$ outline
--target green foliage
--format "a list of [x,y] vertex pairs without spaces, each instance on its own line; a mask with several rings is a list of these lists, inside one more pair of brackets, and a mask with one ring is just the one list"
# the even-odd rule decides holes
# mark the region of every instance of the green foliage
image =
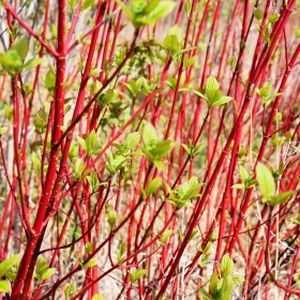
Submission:
[[[106,92],[101,94],[100,95],[97,100],[98,103],[101,108],[103,108],[114,102],[114,100],[118,99],[118,92],[115,90],[114,90],[111,89]],[[95,89],[98,90],[98,88]]]
[[274,26],[279,17],[279,15],[275,13],[273,13],[269,15],[267,22],[265,26],[265,28],[263,32],[263,37],[268,46],[270,46],[272,41],[270,37],[270,33],[271,33]]
[[240,183],[232,185],[232,188],[241,189],[248,189],[254,186],[256,182],[256,181],[251,175],[250,177],[245,167],[241,165],[239,170],[242,183]]
[[191,177],[190,180],[184,183],[177,188],[176,188],[174,192],[167,183],[166,185],[169,195],[169,197],[165,200],[175,205],[180,208],[183,207],[187,207],[192,206],[192,205],[189,200],[194,199],[192,198],[202,196],[198,193],[201,185],[198,181],[196,177]]
[[227,96],[223,96],[221,91],[219,88],[219,84],[216,79],[212,76],[210,76],[207,80],[206,82],[204,91],[201,91],[193,90],[194,93],[205,100],[207,103],[209,108],[219,106],[225,105],[226,104],[232,100],[232,97]]
[[192,140],[190,139],[188,144],[184,144],[182,143],[181,145],[187,153],[189,156],[193,157],[200,152],[200,146],[201,146],[200,144],[194,145],[193,144]]
[[118,154],[124,155],[125,156],[129,156],[133,154],[139,154],[137,153],[131,153],[132,150],[138,145],[140,140],[140,136],[139,132],[132,132],[127,135],[125,140],[122,144],[115,142],[117,143],[113,143],[113,146],[118,149]]
[[129,134],[128,134],[124,143],[122,144],[129,150],[131,150],[135,148],[138,144],[140,140],[140,136],[139,132],[134,132]]
[[11,289],[9,281],[5,280],[0,280],[0,293],[6,293],[10,292]]
[[173,148],[174,144],[174,143],[169,140],[159,141],[157,137],[155,128],[150,123],[146,123],[146,124],[143,129],[142,137],[143,141],[143,147],[142,149],[148,160],[150,162],[154,163],[157,168],[161,169],[162,167],[162,158],[166,156],[171,149]]
[[74,12],[76,8],[77,2],[77,0],[67,0],[67,1],[70,6],[72,10],[72,12]]
[[73,164],[73,169],[75,173],[75,177],[78,179],[82,179],[86,177],[86,176],[89,172],[89,169],[86,169],[86,165],[83,161],[82,159],[77,159],[74,165]]
[[75,280],[72,284],[68,283],[65,285],[64,289],[65,299],[69,299],[71,295],[75,295],[77,290],[77,285]]
[[147,274],[147,269],[138,269],[140,270],[136,270],[133,272],[129,272],[130,276],[130,282],[133,283],[134,283],[139,279],[146,274]]
[[276,189],[275,181],[271,172],[266,166],[261,163],[258,163],[256,169],[256,174],[257,180],[260,190],[262,194],[265,199],[269,199],[273,196],[275,195]]
[[157,178],[152,179],[149,184],[145,192],[147,197],[153,193],[157,192],[157,191],[159,188],[162,182],[162,179],[159,177],[155,177]]
[[126,251],[127,247],[126,249],[126,244],[124,243],[122,243],[119,248],[119,252],[117,258],[118,263],[121,263],[124,259]]
[[83,3],[82,8],[83,10],[90,9],[94,9],[96,5],[96,4],[95,0],[84,0]]
[[202,289],[200,290],[200,294],[204,299],[217,300],[227,300],[231,299],[232,292],[235,284],[241,285],[244,279],[240,276],[234,276],[233,273],[234,269],[234,265],[233,261],[228,254],[223,256],[220,266],[220,271],[221,275],[220,279],[217,272],[213,272],[210,280],[209,289],[209,293]]
[[111,175],[113,175],[119,171],[119,170],[125,166],[125,162],[126,162],[128,158],[122,155],[114,155],[109,151],[107,151],[107,158],[108,158],[106,167],[108,171]]
[[262,10],[258,9],[260,8],[255,8],[253,14],[254,12],[254,15],[257,20],[261,20],[263,16],[263,14]]
[[272,93],[272,85],[270,81],[266,81],[260,89],[256,89],[256,91],[260,97],[261,97],[263,106],[267,108],[276,97],[280,95],[280,93]]
[[264,199],[269,205],[274,206],[282,203],[285,201],[294,194],[294,191],[286,191],[276,195],[276,186],[274,178],[272,172],[263,164],[259,162],[257,165],[256,170],[256,174],[258,185]]
[[85,244],[85,247],[87,254],[91,254],[93,249],[93,243],[89,242]]
[[0,127],[0,136],[5,134],[7,132],[8,128],[6,127]]
[[[124,83],[130,93],[134,98],[139,96],[140,95],[148,95],[152,92],[153,88],[148,82],[145,77],[142,76],[138,78],[130,80],[129,83]],[[148,55],[148,53],[145,54]],[[144,65],[144,63],[141,64]]]
[[164,48],[168,51],[175,57],[179,54],[180,51],[183,47],[183,41],[182,32],[179,26],[173,26],[168,32],[168,33],[163,43]]
[[187,68],[191,66],[196,63],[197,59],[197,56],[194,56],[190,58],[186,56],[184,57],[183,66],[185,68]]
[[19,254],[16,254],[4,260],[0,263],[0,278],[2,278],[5,276],[7,277],[8,274],[16,270],[13,270],[16,265],[18,265],[19,261]]
[[106,152],[108,160],[107,161],[107,165],[106,167],[109,173],[112,175],[116,174],[121,168],[125,168],[125,164],[128,160],[131,157],[135,155],[142,155],[142,153],[138,152],[133,152],[132,150],[137,147],[138,144],[140,140],[140,134],[137,132],[132,132],[127,135],[125,141],[121,144],[117,142],[113,143],[113,146],[118,150],[114,153],[113,154],[110,150]]
[[97,266],[97,260],[95,258],[91,258],[89,261],[84,264],[80,265],[82,266],[82,269],[86,270],[95,266],[96,264]]
[[272,199],[268,200],[269,205],[273,206],[278,205],[284,202],[293,195],[296,193],[293,191],[286,191],[284,192],[283,192],[279,194],[272,197],[270,198]]
[[99,294],[94,295],[92,298],[92,300],[105,300],[103,296],[102,295],[98,293]]
[[0,64],[3,69],[7,71],[10,75],[14,76],[22,71],[35,66],[39,64],[41,64],[42,60],[41,58],[35,58],[30,60],[25,63],[24,61],[28,53],[29,47],[29,38],[25,36],[23,37],[15,40],[10,49],[5,53],[0,53]]
[[160,242],[164,244],[172,235],[173,234],[173,230],[171,229],[167,230],[162,234],[162,235],[159,240]]
[[102,186],[106,186],[108,183],[105,181],[103,181],[101,182],[98,177],[96,173],[97,172],[90,172],[90,170],[86,170],[90,173],[89,174],[86,178],[89,183],[92,190],[93,190],[97,187]]
[[155,0],[148,1],[146,0],[131,0],[127,8],[120,0],[116,0],[118,4],[131,21],[136,28],[140,28],[146,25],[154,25],[157,21],[165,16],[171,12],[175,6],[175,2],[167,0],[161,0],[163,1]]
[[45,78],[45,86],[50,92],[54,90],[55,89],[56,81],[56,77],[55,70],[50,66]]
[[109,205],[107,205],[105,209],[107,216],[108,219],[108,223],[111,228],[113,228],[116,223],[117,219],[117,214],[115,210]]
[[39,257],[36,267],[35,276],[40,282],[41,282],[48,279],[49,278],[55,273],[56,269],[54,268],[49,268],[49,266],[47,261],[43,256]]
[[48,118],[48,115],[45,109],[40,108],[42,109],[39,109],[35,116],[33,120],[33,123],[35,127],[36,132],[42,134],[40,133],[44,133],[46,130]]
[[89,157],[93,155],[97,155],[101,151],[102,147],[100,143],[100,140],[98,136],[94,130],[92,130],[86,138],[87,139],[80,138],[82,137],[77,137],[78,142],[82,147],[85,151]]
[[234,269],[234,265],[233,261],[227,253],[223,258],[221,262],[220,267],[221,276],[223,277],[230,276],[232,273]]
[[200,250],[202,253],[200,257],[200,260],[199,265],[201,268],[205,268],[208,260],[210,256],[211,244],[211,242],[208,242],[206,246],[202,249]]

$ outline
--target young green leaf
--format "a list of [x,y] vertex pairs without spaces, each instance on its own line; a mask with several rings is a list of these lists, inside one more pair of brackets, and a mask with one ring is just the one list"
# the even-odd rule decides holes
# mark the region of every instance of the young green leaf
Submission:
[[212,106],[214,107],[219,106],[225,105],[226,104],[232,100],[233,98],[229,96],[221,96],[221,98],[213,102]]
[[131,283],[135,283],[139,278],[146,274],[147,274],[147,269],[139,269],[132,273],[128,272],[130,273],[130,281]]
[[155,129],[151,123],[146,123],[146,124],[143,129],[142,136],[143,141],[146,146],[151,144],[152,142],[157,140],[156,130]]
[[24,36],[20,38],[15,40],[10,49],[12,51],[16,51],[21,60],[24,60],[26,57],[28,53],[29,49],[29,38],[26,36]]
[[51,67],[49,67],[49,69],[46,75],[45,80],[45,86],[49,91],[53,91],[55,88],[56,75],[54,69]]
[[152,179],[149,184],[145,192],[146,192],[147,197],[148,196],[157,191],[160,186],[162,181],[160,177],[155,177],[157,178]]
[[9,293],[11,289],[10,286],[9,282],[6,280],[0,280],[0,293]]
[[96,264],[97,266],[97,260],[94,258],[91,259],[86,263],[83,265],[82,266],[83,269],[85,270],[89,268],[94,267]]
[[8,129],[7,127],[0,127],[0,136],[6,133]]
[[245,183],[248,179],[249,176],[247,171],[245,167],[241,166],[240,165],[240,170],[239,168],[241,178],[243,183]]
[[234,264],[233,261],[228,254],[227,254],[223,256],[220,266],[220,269],[222,277],[228,276],[232,274],[234,268]]
[[281,204],[284,202],[296,192],[292,191],[286,191],[284,192],[283,192],[277,195],[272,197],[267,201],[269,205],[273,206]]
[[[164,0],[157,3],[156,6],[151,9],[148,9],[149,12],[147,16],[144,16],[143,20],[144,24],[153,25],[160,19],[168,14],[174,9],[176,5],[175,2],[166,0]],[[151,2],[150,3],[149,5],[151,5]],[[152,1],[153,3],[154,1],[152,0]]]
[[207,92],[211,92],[219,89],[219,84],[216,79],[215,77],[211,76],[206,80],[205,87],[205,91]]
[[14,75],[20,71],[22,67],[22,61],[20,57],[16,51],[14,50],[9,50],[8,52],[4,53],[0,53],[0,65],[1,65],[3,69],[7,70],[11,75]]
[[266,199],[267,200],[274,196],[276,191],[276,187],[274,179],[272,174],[270,170],[263,164],[259,162],[257,165],[256,170],[256,176],[260,190],[265,200]]
[[140,140],[140,136],[139,132],[134,132],[129,134],[128,134],[126,138],[125,142],[129,150],[131,150],[135,148],[138,144]]
[[220,290],[220,296],[221,294],[220,300],[227,300],[231,299],[231,297],[233,289],[233,280],[231,276],[226,276],[223,280],[222,286]]
[[0,263],[0,278],[2,278],[11,268],[17,264],[18,264],[19,260],[19,254],[16,254],[6,259]]
[[255,8],[253,13],[255,17],[257,20],[261,20],[263,16],[263,12],[258,8]]
[[117,218],[117,214],[115,210],[110,207],[108,209],[107,207],[108,222],[111,228],[114,227],[115,223],[116,225]]
[[41,281],[47,280],[49,278],[55,273],[56,269],[54,268],[49,268],[43,272],[41,277],[40,280]]
[[166,230],[160,238],[159,240],[161,243],[165,243],[171,236],[173,234],[173,230],[171,229],[167,230]]
[[43,59],[41,58],[34,58],[32,59],[31,59],[24,64],[23,63],[22,70],[23,70],[34,67],[41,64],[43,61]]
[[157,21],[171,12],[176,5],[174,1],[164,0],[160,1],[154,0],[148,2],[145,0],[131,0],[128,7],[121,2],[120,0],[116,0],[116,1],[120,7],[128,17],[133,24],[137,28],[141,28],[145,25],[154,25]]
[[181,27],[175,26],[169,30],[167,35],[165,39],[163,44],[165,49],[169,51],[174,55],[181,49],[183,45],[182,40],[182,32],[180,28]]
[[212,300],[212,298],[209,293],[202,288],[199,290],[199,293],[200,299],[207,300]]
[[95,294],[92,298],[92,300],[105,300],[103,296],[102,295],[98,293],[99,294]]
[[217,272],[213,272],[212,276],[211,277],[209,286],[209,290],[212,294],[216,294],[215,293],[218,289],[218,287],[220,280],[218,277]]
[[107,169],[111,175],[113,175],[119,171],[124,165],[128,158],[121,155],[115,155],[114,157],[110,151],[107,151],[108,160],[107,161]]

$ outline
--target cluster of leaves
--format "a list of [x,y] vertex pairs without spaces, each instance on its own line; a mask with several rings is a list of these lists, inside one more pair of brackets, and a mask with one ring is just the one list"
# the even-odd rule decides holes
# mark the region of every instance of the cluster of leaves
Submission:
[[133,24],[136,28],[140,28],[146,25],[154,25],[157,21],[165,16],[172,11],[176,4],[175,2],[167,0],[159,1],[161,0],[153,0],[149,1],[145,0],[131,0],[128,6],[125,6],[120,0],[116,0],[118,4],[123,10]]
[[134,283],[143,276],[147,274],[148,270],[147,272],[147,269],[138,269],[140,270],[136,270],[132,272],[129,272],[130,276],[130,282],[133,283]]
[[137,131],[132,133],[128,134],[125,140],[122,144],[116,142],[113,145],[117,150],[114,154],[109,151],[106,152],[108,160],[107,161],[107,169],[111,176],[112,175],[116,174],[121,168],[125,167],[125,164],[128,159],[133,155],[138,155],[141,153],[137,152],[132,152],[132,151],[138,144],[140,140],[140,135]]
[[192,141],[193,140],[189,139],[189,143],[187,144],[182,143],[181,145],[187,153],[187,154],[193,158],[194,156],[200,152],[200,149],[201,145],[199,144],[195,145],[194,146]]
[[[277,13],[273,13],[269,15],[266,23],[265,28],[263,32],[263,36],[266,43],[267,43],[269,47],[271,43],[270,34],[270,33],[273,27],[277,20],[278,20],[279,16]],[[263,17],[263,11],[259,8],[258,7],[254,9],[254,16],[259,22],[261,24]]]
[[[137,79],[144,77],[144,81],[146,81],[148,77],[148,67],[151,65],[164,63],[165,57],[161,51],[162,46],[158,40],[153,38],[148,38],[137,43],[133,51],[134,55],[131,56],[123,70],[124,74],[132,75],[134,69],[138,75]],[[153,80],[148,83],[149,87],[155,85],[159,78],[158,76],[154,76]]]
[[227,300],[231,299],[232,292],[235,284],[238,285],[242,284],[243,280],[242,276],[233,276],[234,266],[234,262],[227,253],[222,259],[220,266],[220,278],[215,270],[210,278],[209,293],[203,289],[200,290],[200,293],[203,299],[210,300]]
[[165,200],[175,205],[180,208],[182,207],[186,207],[193,206],[190,202],[189,200],[194,199],[192,198],[200,197],[199,190],[201,185],[196,177],[192,176],[190,180],[184,183],[177,188],[173,191],[167,183],[166,185],[169,195],[169,197]]
[[1,67],[11,75],[14,76],[22,71],[35,66],[41,63],[43,59],[39,58],[35,58],[31,59],[26,62],[25,61],[25,57],[26,59],[29,49],[29,38],[25,36],[23,37],[15,40],[14,42],[10,48],[6,53],[0,53],[0,63]]
[[229,96],[223,96],[221,91],[219,88],[219,84],[215,77],[211,76],[206,80],[204,91],[193,90],[194,93],[205,100],[207,103],[209,108],[219,106],[221,106],[226,104],[233,99]]
[[263,106],[267,108],[270,104],[276,97],[280,95],[280,93],[272,93],[272,84],[270,81],[266,81],[261,88],[256,90],[256,91],[260,97],[261,97]]
[[11,288],[10,285],[10,281],[14,280],[16,276],[19,262],[19,256],[20,255],[16,254],[4,260],[0,263],[0,293],[6,293],[10,292]]
[[159,177],[156,177],[152,179],[148,185],[148,186],[145,192],[145,195],[148,196],[152,194],[158,190],[161,185],[162,181],[163,180]]
[[247,169],[243,166],[241,165],[239,170],[242,183],[238,183],[233,185],[232,188],[241,189],[248,189],[254,186],[256,182],[256,180],[252,178],[254,177],[248,174]]
[[138,77],[140,78],[133,79],[128,82],[129,83],[124,83],[124,84],[129,92],[130,92],[130,96],[131,96],[134,98],[138,97],[140,95],[149,95],[152,91],[154,88],[154,86],[150,85],[145,77]]
[[[82,4],[82,8],[81,6],[82,11],[89,9],[94,9],[96,5],[96,1],[92,0],[84,0]],[[77,4],[78,6],[78,1],[74,0],[68,0],[69,5],[70,5],[73,12],[75,11]]]
[[[127,121],[130,116],[129,114],[128,103],[125,101],[120,101],[119,94],[121,94],[120,90],[114,89],[108,89],[108,90],[100,94],[97,101],[101,110],[105,108],[109,111],[107,112],[105,117],[104,115],[101,119],[100,125],[102,128],[107,125],[107,126],[111,126],[114,124],[122,125]],[[94,93],[100,89],[101,85],[97,80],[96,82],[92,84],[92,93]]]
[[[35,115],[33,121],[34,127],[35,125],[35,130],[36,132],[41,134],[45,132],[47,126],[48,120],[49,108],[48,110],[46,106],[45,108],[40,108]],[[45,104],[49,104],[45,101]]]
[[117,219],[117,214],[116,212],[111,205],[106,205],[105,210],[108,220],[108,223],[111,228],[113,228],[116,223]]
[[55,273],[56,269],[54,268],[50,268],[48,263],[46,259],[42,256],[40,257],[39,258],[36,267],[35,274],[35,278],[41,282],[48,279],[49,278]]
[[[181,61],[182,55],[183,54],[190,51],[191,50],[195,49],[195,47],[185,47],[184,49],[184,41],[182,32],[181,28],[175,25],[175,26],[171,27],[166,36],[162,45],[165,50],[171,54],[173,60],[175,60],[178,65]],[[196,61],[197,60],[197,56],[196,55],[191,57],[185,56],[183,62],[183,67],[184,69],[189,67],[193,65]]]
[[167,230],[162,234],[162,235],[159,240],[160,242],[164,244],[173,234],[173,230],[171,229]]
[[208,242],[204,248],[199,250],[201,251],[201,253],[199,265],[201,268],[205,268],[207,264],[209,258],[211,254],[210,252],[211,248],[211,242]]
[[165,155],[167,155],[174,145],[174,143],[169,140],[164,140],[162,141],[158,140],[158,139],[155,128],[150,123],[146,123],[146,124],[143,129],[142,135],[143,145],[143,149],[142,147],[143,152],[146,156],[149,162],[154,164],[158,169],[162,168],[163,164],[162,160]]
[[84,138],[78,136],[77,138],[78,142],[82,147],[88,156],[91,157],[92,155],[96,155],[101,151],[102,147],[98,136],[94,130],[93,129],[85,139],[82,139]]
[[261,192],[264,200],[270,205],[273,206],[281,204],[294,194],[294,191],[287,191],[277,194],[276,193],[276,184],[272,173],[264,164],[260,163],[258,163],[256,169],[256,178]]

